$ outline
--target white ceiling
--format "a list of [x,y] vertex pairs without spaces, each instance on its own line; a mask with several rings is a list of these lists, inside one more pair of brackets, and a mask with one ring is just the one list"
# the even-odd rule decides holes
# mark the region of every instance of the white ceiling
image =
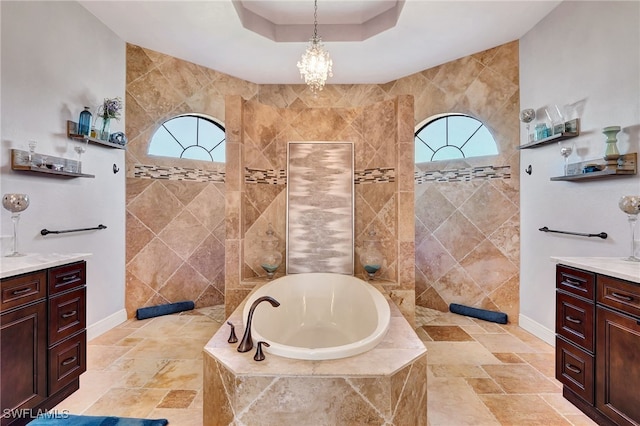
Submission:
[[[384,0],[318,0],[318,33],[323,39],[333,61],[333,76],[327,84],[383,83],[520,38],[563,0],[480,1]],[[82,5],[126,42],[177,57],[251,82],[263,84],[293,84],[301,82],[296,63],[306,48],[307,42],[313,33],[313,0],[283,0],[137,1],[79,0]],[[300,41],[273,41],[279,39],[291,39]],[[268,32],[267,37],[254,32]]]

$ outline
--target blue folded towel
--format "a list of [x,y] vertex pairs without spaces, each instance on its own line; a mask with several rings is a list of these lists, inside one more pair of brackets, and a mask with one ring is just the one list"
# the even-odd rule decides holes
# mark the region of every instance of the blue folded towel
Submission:
[[34,420],[27,425],[30,426],[52,426],[56,425],[65,426],[164,426],[168,425],[168,420],[164,419],[141,419],[120,417],[104,416],[90,416],[74,415],[56,412],[57,413],[45,413],[40,415]]
[[142,308],[137,309],[136,314],[136,318],[139,320],[144,319],[185,311],[194,309],[194,301],[183,301],[179,302],[155,306]]
[[508,317],[506,313],[498,312],[475,308],[458,304],[452,303],[449,307],[450,311],[457,314],[468,316],[492,322],[503,324],[507,324],[508,320]]

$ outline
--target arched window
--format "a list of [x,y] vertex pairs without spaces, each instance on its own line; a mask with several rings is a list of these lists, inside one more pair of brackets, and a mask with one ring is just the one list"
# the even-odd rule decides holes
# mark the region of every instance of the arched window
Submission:
[[498,154],[497,144],[489,131],[483,123],[473,117],[461,114],[447,114],[435,118],[426,122],[415,134],[415,163],[446,160],[460,159]]
[[195,114],[187,114],[174,117],[164,122],[155,132],[149,145],[148,154],[169,157],[199,160],[221,162],[225,162],[225,131],[223,126],[212,119],[204,116]]

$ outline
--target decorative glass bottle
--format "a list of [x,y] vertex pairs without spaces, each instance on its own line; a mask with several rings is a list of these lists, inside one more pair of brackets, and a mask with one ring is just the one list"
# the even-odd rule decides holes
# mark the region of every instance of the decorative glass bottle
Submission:
[[363,240],[363,248],[360,257],[360,261],[364,269],[368,276],[369,280],[373,279],[375,275],[380,269],[383,263],[384,259],[379,249],[379,242],[376,238],[376,232],[372,229],[368,235],[368,239]]
[[91,127],[92,115],[90,111],[90,108],[85,106],[83,111],[80,114],[78,125],[78,134],[86,136],[89,136]]
[[271,279],[282,262],[282,255],[278,248],[278,239],[275,235],[271,223],[270,223],[266,232],[266,237],[262,242],[262,246],[263,252],[260,258],[260,264],[267,274],[268,278]]

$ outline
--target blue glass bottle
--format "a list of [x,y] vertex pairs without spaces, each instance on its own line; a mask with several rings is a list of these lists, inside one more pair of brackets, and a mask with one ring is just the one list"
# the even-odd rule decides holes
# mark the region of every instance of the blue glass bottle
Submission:
[[80,114],[78,125],[78,134],[89,136],[91,127],[92,115],[89,107],[84,107],[84,110]]

